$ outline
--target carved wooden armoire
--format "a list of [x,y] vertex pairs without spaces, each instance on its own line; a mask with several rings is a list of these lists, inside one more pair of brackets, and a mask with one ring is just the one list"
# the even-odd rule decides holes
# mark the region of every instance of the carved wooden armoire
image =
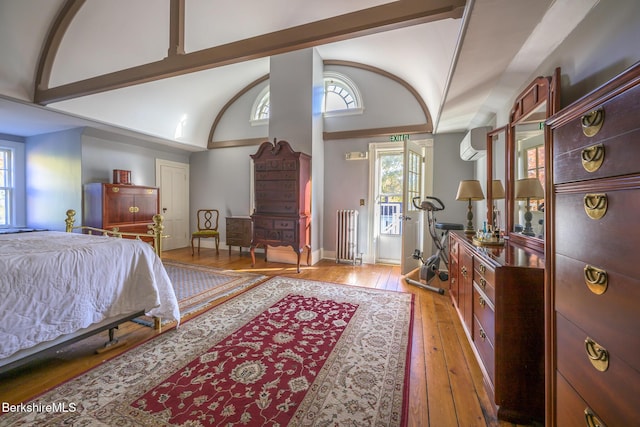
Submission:
[[159,189],[155,187],[117,184],[97,183],[89,183],[84,186],[84,214],[83,225],[110,230],[116,228],[121,232],[142,233],[147,233],[149,225],[153,224],[153,216],[159,213]]
[[255,249],[259,244],[265,248],[265,260],[267,260],[267,246],[291,246],[297,256],[297,271],[300,272],[300,256],[306,246],[307,250],[307,265],[310,260],[310,234],[311,212],[310,208],[311,186],[311,157],[301,152],[294,152],[288,142],[274,140],[273,144],[267,141],[261,144],[257,152],[251,156],[254,161],[255,210],[251,216],[253,223],[253,235],[250,249],[253,265],[255,265]]

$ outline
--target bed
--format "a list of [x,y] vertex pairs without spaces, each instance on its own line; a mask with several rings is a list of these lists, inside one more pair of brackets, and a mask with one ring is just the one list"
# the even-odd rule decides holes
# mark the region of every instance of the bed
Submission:
[[[57,348],[101,331],[109,330],[110,344],[115,343],[114,330],[120,323],[144,315],[153,316],[159,328],[160,318],[179,321],[179,310],[173,287],[159,256],[162,230],[161,216],[157,215],[148,235],[121,233],[74,225],[75,211],[68,210],[65,231],[37,231],[0,234],[0,371],[9,370],[34,358],[37,354]],[[153,245],[141,240],[150,240]]]

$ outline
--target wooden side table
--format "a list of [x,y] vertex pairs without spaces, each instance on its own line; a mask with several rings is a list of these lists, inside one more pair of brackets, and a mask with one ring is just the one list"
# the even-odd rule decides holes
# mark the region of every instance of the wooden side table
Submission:
[[252,239],[252,221],[250,217],[238,216],[226,217],[226,243],[229,248],[229,254],[231,254],[231,246],[240,246],[240,252],[242,252],[242,247],[250,247]]

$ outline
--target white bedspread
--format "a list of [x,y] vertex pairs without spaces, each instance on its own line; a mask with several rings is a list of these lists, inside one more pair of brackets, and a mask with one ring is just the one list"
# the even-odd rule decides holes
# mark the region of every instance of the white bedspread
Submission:
[[136,240],[71,233],[47,231],[0,235],[0,359],[7,357],[17,351],[80,329],[110,317],[130,313],[144,309],[147,314],[173,320],[179,320],[178,305],[171,282],[161,261],[149,244]]

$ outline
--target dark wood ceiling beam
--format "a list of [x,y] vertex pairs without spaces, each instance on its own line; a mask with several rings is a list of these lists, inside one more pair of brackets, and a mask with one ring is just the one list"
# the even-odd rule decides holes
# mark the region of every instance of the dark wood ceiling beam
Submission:
[[[449,18],[461,18],[465,4],[465,0],[400,0],[394,2],[258,36],[182,55],[170,55],[162,60],[51,88],[39,81],[33,100],[40,104],[47,104],[162,79],[287,52],[374,33]],[[176,31],[172,23],[172,31]]]
[[170,14],[169,45],[168,56],[178,55],[182,55],[185,53],[184,46],[185,15],[185,0],[170,0]]
[[53,22],[51,28],[49,29],[48,36],[43,45],[36,73],[36,82],[35,89],[37,94],[39,89],[44,89],[48,87],[53,63],[62,39],[68,27],[78,11],[85,2],[85,0],[67,0],[63,5],[60,11]]

